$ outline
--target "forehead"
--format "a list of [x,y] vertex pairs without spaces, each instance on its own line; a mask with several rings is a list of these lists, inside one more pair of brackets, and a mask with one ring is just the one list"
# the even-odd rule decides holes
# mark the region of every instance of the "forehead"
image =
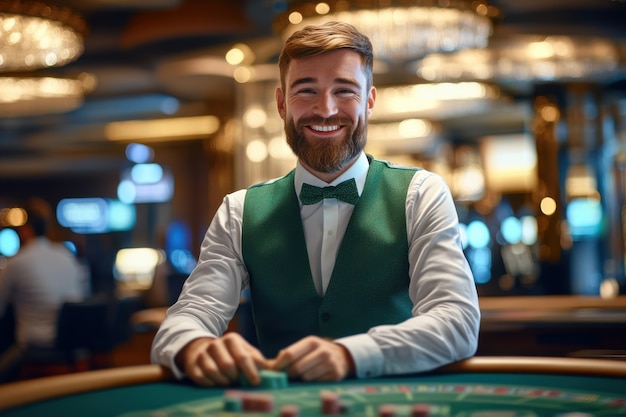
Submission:
[[294,83],[306,79],[311,82],[335,82],[342,79],[348,79],[363,85],[367,82],[365,72],[360,55],[356,52],[349,49],[341,49],[310,57],[294,59],[291,61],[285,75],[286,79],[286,86],[288,87]]

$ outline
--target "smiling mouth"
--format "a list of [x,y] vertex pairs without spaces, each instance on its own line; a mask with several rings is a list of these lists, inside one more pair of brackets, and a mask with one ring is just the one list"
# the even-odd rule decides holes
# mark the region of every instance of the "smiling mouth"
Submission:
[[328,132],[333,132],[337,131],[341,129],[341,125],[312,125],[308,128],[317,132],[327,133]]

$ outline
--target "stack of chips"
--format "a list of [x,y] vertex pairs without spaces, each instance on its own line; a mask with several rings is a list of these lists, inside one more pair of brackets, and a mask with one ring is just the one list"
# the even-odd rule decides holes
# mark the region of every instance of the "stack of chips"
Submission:
[[[266,370],[260,370],[259,375],[261,379],[261,383],[259,388],[270,389],[277,389],[286,388],[288,385],[288,378],[286,373],[282,372]],[[240,374],[240,382],[243,387],[251,387],[251,385],[245,376],[246,375]]]
[[226,391],[224,398],[224,411],[233,412],[238,412],[243,410],[243,403],[242,399],[243,393],[239,391]]
[[396,417],[397,415],[397,408],[395,405],[391,404],[383,404],[379,406],[379,414],[378,412],[379,417]]
[[341,413],[340,400],[339,396],[337,393],[329,391],[323,391],[320,393],[321,407],[322,414],[327,415],[336,415]]
[[300,409],[297,405],[293,405],[290,404],[288,405],[281,406],[280,417],[299,417],[300,415]]
[[288,378],[286,372],[281,372],[266,370],[262,370],[259,372],[261,379],[261,387],[268,389],[277,389],[286,388],[288,385]]
[[269,412],[273,411],[274,407],[274,398],[271,394],[255,393],[245,393],[242,398],[243,406],[243,412]]
[[423,404],[417,403],[419,404],[414,404],[411,409],[411,417],[430,417],[431,412],[430,407],[428,404]]

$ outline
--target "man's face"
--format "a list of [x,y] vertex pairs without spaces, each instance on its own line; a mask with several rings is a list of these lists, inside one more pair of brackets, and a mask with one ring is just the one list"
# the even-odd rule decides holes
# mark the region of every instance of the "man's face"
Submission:
[[288,144],[304,165],[308,168],[321,173],[338,173],[345,169],[360,153],[365,146],[367,133],[367,122],[372,112],[375,99],[375,88],[367,88],[367,80],[358,54],[348,49],[342,49],[313,57],[293,60],[290,64],[284,80],[285,91],[278,89],[276,95],[279,113],[285,124],[285,130]]

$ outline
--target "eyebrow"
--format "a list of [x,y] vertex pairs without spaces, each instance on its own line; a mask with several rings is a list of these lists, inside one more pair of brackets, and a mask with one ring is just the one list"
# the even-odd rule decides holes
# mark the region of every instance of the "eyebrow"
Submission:
[[[344,84],[353,86],[361,89],[361,85],[356,81],[350,78],[339,77],[334,80],[335,83],[340,84]],[[316,78],[312,77],[304,77],[294,81],[294,82],[290,84],[290,88],[293,88],[299,85],[304,84],[312,83],[316,82]]]

